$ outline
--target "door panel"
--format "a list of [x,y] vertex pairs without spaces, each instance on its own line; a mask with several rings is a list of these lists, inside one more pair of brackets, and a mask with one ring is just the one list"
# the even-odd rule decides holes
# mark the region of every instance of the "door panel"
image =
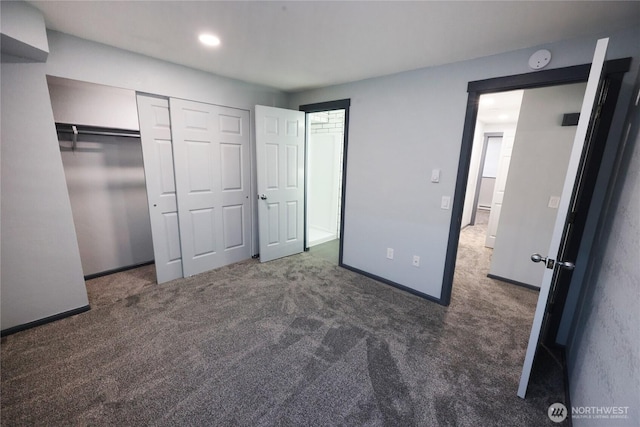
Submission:
[[509,136],[503,136],[500,151],[496,179],[487,229],[485,242],[485,246],[490,248],[494,247],[504,195],[514,141],[514,138],[510,133]]
[[177,209],[172,146],[171,123],[169,109],[169,101],[166,99],[137,94],[137,100],[148,202],[150,215],[157,282],[162,283],[178,278],[183,277]]
[[[597,108],[596,102],[601,86],[602,72],[607,49],[608,39],[600,39],[597,43],[578,123],[562,193],[559,204],[551,242],[547,253],[549,257],[554,257],[559,261],[576,261],[557,259],[567,237],[564,232],[575,186],[578,173],[582,166],[585,143]],[[537,350],[549,297],[550,290],[558,276],[558,263],[549,263],[550,268],[546,268],[542,281],[539,295],[522,371],[518,391],[518,396],[525,398],[535,354]]]
[[264,262],[302,252],[304,241],[303,237],[304,165],[304,136],[305,116],[303,112],[263,106],[256,106],[256,145],[258,180],[258,191],[260,198],[258,206],[259,222],[260,260]]
[[178,196],[178,215],[182,232],[181,241],[185,277],[207,271],[234,262],[250,258],[249,184],[250,180],[249,131],[249,115],[247,111],[182,100],[171,99],[171,117],[173,126],[176,185]]
[[223,223],[225,224],[224,231],[224,249],[226,250],[241,246],[245,244],[245,239],[243,229],[244,206],[240,205],[228,206],[223,207]]
[[294,241],[300,238],[298,234],[298,216],[298,205],[297,201],[287,201],[287,213],[286,220],[287,234],[286,241],[289,242]]

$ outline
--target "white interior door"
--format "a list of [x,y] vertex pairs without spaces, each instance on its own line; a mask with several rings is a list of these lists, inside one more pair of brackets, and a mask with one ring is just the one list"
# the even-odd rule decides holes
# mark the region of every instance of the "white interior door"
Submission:
[[170,98],[174,161],[183,266],[185,277],[250,258],[251,225],[250,210],[250,158],[249,115],[248,111]]
[[304,158],[305,112],[262,106],[256,106],[255,114],[256,132],[256,158],[257,174],[260,261],[264,262],[302,252],[304,243],[303,231],[304,215]]
[[508,137],[506,133],[502,139],[498,163],[495,186],[492,198],[491,206],[485,242],[485,246],[490,248],[494,247],[504,195],[507,181],[508,173],[514,141],[514,137],[510,133]]
[[[608,39],[600,39],[597,43],[578,123],[572,150],[561,196],[551,242],[547,253],[549,257],[554,257],[559,252],[562,242],[564,229],[571,201],[571,197],[580,166],[582,154],[588,132],[600,85],[603,67],[608,43]],[[518,391],[518,397],[525,398],[535,355],[538,345],[550,290],[554,276],[554,270],[560,268],[556,262],[552,267],[546,269],[543,277],[522,371]],[[576,260],[557,260],[559,262]]]
[[166,98],[161,98],[144,95],[137,95],[137,103],[140,127],[147,194],[149,209],[157,282],[161,283],[183,277],[174,173],[169,102]]

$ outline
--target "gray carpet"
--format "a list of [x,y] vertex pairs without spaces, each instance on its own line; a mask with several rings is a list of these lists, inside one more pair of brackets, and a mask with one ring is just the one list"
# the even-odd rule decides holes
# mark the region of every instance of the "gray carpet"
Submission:
[[[92,311],[3,338],[1,352],[1,425],[129,425],[312,426],[326,425],[471,426],[552,426],[546,414],[549,403],[562,400],[562,389],[554,362],[538,368],[527,400],[518,399],[516,392],[537,293],[484,278],[488,253],[475,245],[474,226],[464,230],[451,306],[444,307],[348,271],[309,252],[264,264],[251,260],[163,285],[139,285],[149,281],[148,272],[119,272],[121,279],[103,278],[95,280],[117,280],[122,289],[99,295],[100,282],[89,282]],[[125,273],[137,287],[127,297]]]

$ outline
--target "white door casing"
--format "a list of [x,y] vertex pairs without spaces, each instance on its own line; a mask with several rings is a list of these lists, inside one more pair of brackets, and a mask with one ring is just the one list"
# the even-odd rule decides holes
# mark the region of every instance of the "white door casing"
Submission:
[[157,282],[161,283],[183,277],[180,241],[173,162],[171,127],[168,99],[138,94],[137,100],[147,195],[150,217]]
[[507,181],[508,173],[514,141],[514,135],[510,132],[503,135],[500,151],[495,185],[493,193],[485,242],[485,246],[490,248],[494,247],[499,221]]
[[302,252],[304,248],[304,158],[305,112],[257,105],[255,109],[256,139],[256,153],[258,204],[260,261],[264,262]]
[[[555,257],[559,252],[563,236],[563,231],[569,210],[573,190],[580,165],[583,150],[599,89],[608,43],[608,37],[597,42],[577,127],[568,167],[559,204],[551,242],[547,253],[549,257]],[[554,269],[545,269],[529,339],[518,390],[518,397],[525,398],[535,355],[540,337],[545,312],[554,274]],[[556,264],[555,268],[560,268]]]
[[250,258],[251,225],[250,202],[250,143],[248,111],[171,98],[170,99],[175,174],[177,194],[178,215],[180,227],[184,277],[193,275],[235,262]]

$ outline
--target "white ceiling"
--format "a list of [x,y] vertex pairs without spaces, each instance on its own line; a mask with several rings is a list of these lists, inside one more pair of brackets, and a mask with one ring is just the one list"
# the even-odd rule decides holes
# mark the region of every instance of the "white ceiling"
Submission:
[[[640,24],[640,3],[603,1],[453,1],[426,1],[410,2],[388,1],[258,1],[29,1],[42,11],[48,28],[87,39],[217,74],[274,87],[286,91],[298,91],[480,57],[586,35],[607,33]],[[199,44],[196,36],[203,31],[213,32],[221,38],[223,44],[217,49],[206,48]]]
[[518,119],[524,91],[522,89],[513,91],[485,94],[481,95],[477,116],[477,120],[487,124],[495,124],[516,123]]

